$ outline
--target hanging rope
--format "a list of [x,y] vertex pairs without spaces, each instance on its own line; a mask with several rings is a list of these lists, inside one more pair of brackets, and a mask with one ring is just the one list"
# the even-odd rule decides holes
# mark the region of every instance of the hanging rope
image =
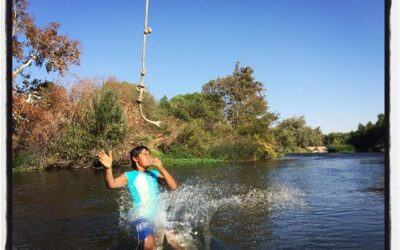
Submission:
[[141,79],[139,84],[138,85],[137,89],[139,92],[139,96],[137,102],[139,105],[139,109],[141,117],[146,121],[160,127],[161,123],[161,121],[152,121],[146,118],[144,114],[143,113],[142,107],[143,95],[146,90],[144,79],[147,72],[145,68],[145,59],[146,45],[146,41],[147,35],[151,33],[152,29],[147,25],[148,19],[148,0],[146,0],[145,10],[144,31],[143,36],[142,57],[142,58]]

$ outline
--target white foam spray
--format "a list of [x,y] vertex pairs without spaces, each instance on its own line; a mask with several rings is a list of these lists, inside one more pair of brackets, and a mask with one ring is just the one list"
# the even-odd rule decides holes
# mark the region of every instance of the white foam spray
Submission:
[[[158,211],[156,221],[156,229],[161,232],[171,237],[182,246],[186,249],[209,249],[211,237],[210,232],[210,223],[213,216],[219,209],[224,208],[234,209],[238,211],[258,210],[263,209],[274,212],[279,212],[282,208],[294,206],[302,208],[305,206],[304,198],[304,194],[301,190],[277,184],[265,189],[253,188],[233,184],[223,183],[214,183],[199,179],[193,179],[180,185],[176,191],[160,191]],[[120,202],[120,223],[121,227],[126,227],[126,221],[133,217],[129,212],[132,206],[128,192],[121,192]],[[161,245],[158,249],[162,249]]]

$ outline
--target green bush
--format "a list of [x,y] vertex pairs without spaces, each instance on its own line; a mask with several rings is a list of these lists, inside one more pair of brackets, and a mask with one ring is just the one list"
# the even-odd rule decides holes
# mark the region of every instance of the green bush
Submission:
[[354,146],[346,144],[341,144],[339,145],[328,145],[327,148],[329,153],[351,153],[355,152],[355,150]]
[[212,140],[211,134],[203,128],[206,126],[204,120],[192,120],[186,124],[185,128],[180,132],[175,141],[175,142],[170,145],[166,146],[160,146],[163,153],[169,154],[179,158],[205,157],[207,155],[210,144]]
[[18,152],[13,154],[12,164],[12,168],[14,169],[23,168],[29,166],[32,162],[32,155],[30,152],[26,151],[20,151]]
[[115,145],[121,142],[124,137],[127,130],[127,127],[122,106],[117,99],[116,93],[113,90],[109,89],[93,97],[93,108],[94,126],[92,131],[93,135],[99,138],[98,143],[100,147],[104,146],[107,144]]
[[83,127],[78,123],[71,123],[66,126],[64,135],[63,135],[59,144],[59,151],[62,156],[68,159],[74,159],[82,157],[87,156],[87,152],[96,145],[96,138],[91,134],[89,132],[87,128]]
[[111,147],[121,143],[125,135],[127,128],[122,106],[119,103],[113,90],[107,90],[98,92],[92,99],[93,106],[87,107],[84,113],[88,113],[85,118],[77,117],[74,121],[70,121],[65,125],[63,135],[59,144],[59,151],[62,156],[68,159],[75,159],[89,157],[92,149],[98,149],[106,147]]
[[253,160],[257,159],[261,157],[260,153],[258,149],[259,145],[253,140],[250,140],[246,138],[241,138],[236,141],[221,143],[214,146],[210,148],[210,156],[214,158],[221,158],[227,160]]

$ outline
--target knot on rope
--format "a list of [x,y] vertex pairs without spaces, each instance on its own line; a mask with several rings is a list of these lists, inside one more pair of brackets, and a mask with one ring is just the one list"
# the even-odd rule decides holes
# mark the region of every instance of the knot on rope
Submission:
[[143,100],[143,94],[145,90],[146,92],[146,88],[143,82],[142,82],[138,84],[137,89],[139,91],[139,95],[138,98],[137,103],[141,104]]
[[144,28],[144,34],[150,34],[152,31],[151,27],[148,26]]
[[147,27],[148,13],[148,0],[146,0],[145,14],[144,31],[143,39],[142,54],[142,63],[141,78],[140,82],[137,87],[138,92],[139,90],[139,95],[137,101],[139,105],[139,109],[140,115],[145,121],[153,124],[159,127],[161,126],[161,122],[159,121],[154,121],[147,119],[145,115],[143,113],[142,107],[143,95],[144,91],[146,91],[144,80],[146,73],[147,73],[145,67],[145,60],[146,40],[147,34],[151,33],[152,29],[148,26]]

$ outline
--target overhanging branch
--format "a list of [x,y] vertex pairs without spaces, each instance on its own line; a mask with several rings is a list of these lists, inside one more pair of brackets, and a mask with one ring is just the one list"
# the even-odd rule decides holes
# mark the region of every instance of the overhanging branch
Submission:
[[26,67],[30,66],[31,63],[35,60],[36,56],[32,55],[31,55],[26,62],[21,65],[13,72],[12,76],[13,80],[15,79],[17,75],[21,73]]

